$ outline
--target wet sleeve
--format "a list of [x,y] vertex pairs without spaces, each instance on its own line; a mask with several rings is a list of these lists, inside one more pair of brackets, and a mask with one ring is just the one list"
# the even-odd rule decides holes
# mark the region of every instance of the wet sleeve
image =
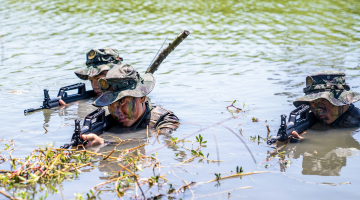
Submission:
[[169,132],[176,130],[180,123],[178,117],[172,113],[170,113],[166,115],[161,119],[160,119],[156,126],[156,129],[160,130],[162,133]]

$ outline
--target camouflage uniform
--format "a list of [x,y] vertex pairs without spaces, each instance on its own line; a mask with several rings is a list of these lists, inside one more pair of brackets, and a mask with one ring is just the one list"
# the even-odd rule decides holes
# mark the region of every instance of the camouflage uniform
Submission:
[[[102,93],[102,94],[94,103],[95,106],[103,107],[115,102],[127,96],[136,97],[142,97],[148,95],[153,89],[155,85],[155,79],[151,73],[141,74],[141,75],[131,66],[127,64],[123,64],[119,65],[115,65],[112,69],[108,71],[107,76],[98,80]],[[145,114],[143,116],[132,128],[144,128],[149,124],[149,128],[162,129],[165,131],[170,130],[174,130],[178,127],[179,123],[179,119],[175,116],[173,112],[167,110],[159,106],[151,107],[149,101],[145,102],[146,108]],[[111,120],[113,124],[115,120]]]
[[[360,110],[352,104],[360,99],[360,94],[356,92],[350,91],[350,86],[346,84],[345,77],[345,73],[337,71],[321,71],[323,72],[318,72],[306,77],[306,88],[303,90],[306,95],[295,100],[293,103],[296,107],[300,106],[302,104],[309,104],[309,102],[322,98],[327,100],[335,106],[340,106],[349,105],[348,110],[337,118],[332,124],[333,126],[340,127],[347,127],[360,126]],[[310,126],[316,124],[319,120],[311,112],[310,119]]]
[[178,127],[179,121],[177,117],[174,113],[159,106],[157,106],[151,107],[149,102],[146,102],[146,106],[147,108],[145,113],[141,120],[133,127],[135,129],[139,127],[140,128],[146,128],[148,124],[150,129],[165,129],[174,130]]
[[122,58],[118,56],[120,55],[116,49],[108,48],[105,48],[101,49],[93,49],[89,51],[86,55],[86,63],[87,67],[80,70],[74,72],[79,78],[84,80],[88,80],[88,77],[94,77],[100,74],[101,72],[110,70],[111,68],[117,64],[121,64]]

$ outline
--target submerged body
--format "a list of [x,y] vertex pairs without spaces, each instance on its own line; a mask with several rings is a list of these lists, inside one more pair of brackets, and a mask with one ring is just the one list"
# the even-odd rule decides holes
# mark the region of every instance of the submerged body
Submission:
[[92,87],[94,91],[97,96],[101,96],[101,92],[100,87],[98,83],[98,79],[106,77],[107,72],[114,66],[118,64],[121,64],[122,59],[119,55],[118,51],[116,49],[108,48],[104,48],[100,49],[93,49],[89,51],[86,55],[86,67],[77,71],[74,72],[77,77],[83,80],[90,80]]
[[[309,115],[309,128],[314,126],[315,124],[319,123],[338,128],[343,128],[360,126],[360,109],[354,106],[353,103],[360,100],[360,94],[356,92],[350,91],[350,86],[346,84],[345,77],[345,73],[336,71],[323,71],[307,76],[306,81],[306,88],[304,88],[305,96],[301,97],[294,101],[294,105],[297,107],[303,104],[309,104],[311,111]],[[294,138],[301,138],[297,132],[293,130],[292,134]]]
[[323,117],[317,117],[316,114],[310,114],[310,123],[309,128],[313,126],[317,123],[326,124],[331,126],[335,128],[347,128],[360,126],[360,109],[352,104],[348,106],[348,107],[342,114],[337,117],[334,117],[331,123],[326,123]]
[[[160,132],[170,132],[176,129],[179,124],[179,119],[175,116],[173,112],[167,110],[159,106],[151,107],[150,103],[146,99],[146,95],[150,93],[154,87],[155,81],[152,74],[144,74],[140,75],[132,66],[125,64],[115,66],[108,72],[106,77],[99,79],[99,84],[103,93],[94,103],[95,106],[108,106],[110,114],[107,117],[109,122],[109,126],[116,126],[135,129],[138,128],[146,128],[147,126],[151,129],[157,130]],[[89,141],[88,146],[100,145],[106,143],[103,139],[94,134],[89,134],[87,135],[83,135],[83,139]]]

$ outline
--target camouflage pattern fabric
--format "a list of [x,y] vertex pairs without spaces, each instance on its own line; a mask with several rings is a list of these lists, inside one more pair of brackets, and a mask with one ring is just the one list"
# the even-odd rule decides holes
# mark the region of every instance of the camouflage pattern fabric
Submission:
[[125,64],[120,64],[122,65],[117,65],[108,71],[107,76],[98,80],[101,88],[102,94],[93,104],[100,107],[106,106],[127,96],[137,97],[141,97],[145,96],[150,93],[153,89],[155,85],[155,79],[151,73],[142,74],[140,75],[131,65]]
[[302,104],[309,104],[309,102],[322,98],[326,99],[335,106],[339,106],[348,105],[357,101],[360,100],[360,94],[356,92],[350,91],[350,87],[346,84],[345,77],[345,73],[337,71],[321,71],[323,72],[318,72],[306,77],[306,88],[304,88],[304,92],[306,95],[295,100],[293,103],[296,107],[300,106]]
[[145,116],[143,121],[138,125],[143,128],[145,128],[148,124],[150,129],[163,129],[162,132],[163,133],[165,128],[171,131],[176,130],[176,129],[179,125],[179,120],[177,116],[174,113],[159,106],[154,106],[149,113]]
[[118,56],[120,55],[116,49],[108,48],[105,48],[101,49],[93,49],[89,51],[86,55],[86,63],[87,67],[77,71],[75,71],[75,73],[79,78],[84,80],[88,80],[88,77],[94,77],[100,74],[101,72],[109,70],[117,64],[121,64],[122,58]]
[[360,110],[359,108],[354,106],[355,105],[351,105],[346,112],[341,115],[332,125],[335,127],[355,127],[360,126]]
[[161,131],[161,133],[169,133],[175,130],[176,130],[180,123],[178,118],[174,113],[159,106],[157,106],[151,107],[151,103],[147,101],[145,102],[146,106],[146,111],[142,119],[133,127],[134,129],[139,128],[145,128],[149,125],[149,129],[156,129]]

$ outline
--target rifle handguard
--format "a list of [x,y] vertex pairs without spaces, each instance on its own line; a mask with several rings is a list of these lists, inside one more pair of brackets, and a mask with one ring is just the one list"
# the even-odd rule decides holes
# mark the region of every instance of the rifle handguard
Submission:
[[81,136],[88,133],[93,132],[103,131],[106,125],[105,118],[105,109],[101,108],[99,108],[89,114],[84,118],[83,126],[84,127],[80,128],[80,120],[75,120],[75,130],[72,136],[71,141],[71,142],[60,147],[61,148],[67,149],[71,147],[72,146],[84,145],[85,146],[88,142],[89,141],[84,141]]
[[276,137],[271,138],[267,140],[267,144],[270,145],[274,144],[277,141],[285,141],[289,139],[290,139],[290,142],[295,143],[300,142],[300,139],[292,138],[292,132],[295,131],[299,133],[300,133],[308,129],[309,121],[309,116],[310,106],[308,105],[303,104],[298,107],[290,113],[290,117],[289,118],[288,123],[286,123],[286,115],[281,115],[281,124]]
[[[63,100],[66,103],[68,103],[76,101],[82,99],[89,98],[95,96],[95,94],[93,90],[87,91],[84,83],[78,83],[76,84],[75,84],[63,87],[60,88],[57,97],[52,99],[50,97],[47,89],[44,89],[44,98],[43,105],[38,108],[32,108],[24,110],[24,114],[28,114],[28,113],[43,109],[49,109],[51,108],[60,106],[59,100]],[[68,96],[67,91],[72,90],[76,90],[74,89],[78,89],[78,92],[75,94],[69,95]]]

